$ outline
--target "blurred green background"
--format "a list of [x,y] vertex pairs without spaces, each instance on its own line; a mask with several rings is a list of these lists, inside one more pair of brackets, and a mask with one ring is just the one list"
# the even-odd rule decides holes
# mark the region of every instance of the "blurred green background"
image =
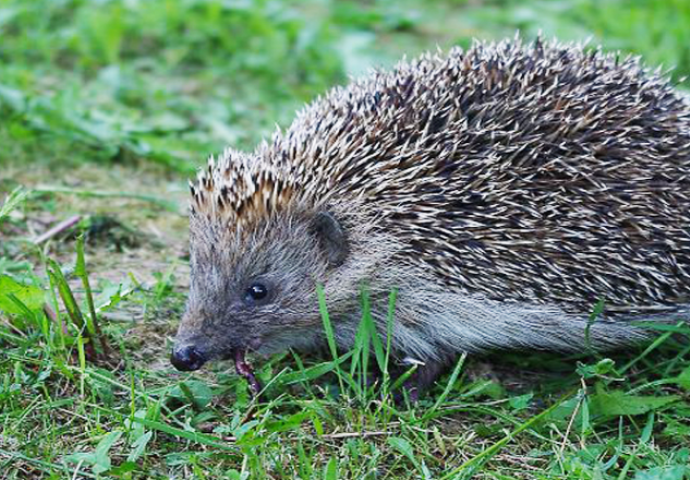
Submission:
[[[185,180],[212,154],[228,145],[248,150],[278,126],[286,126],[307,101],[356,75],[426,51],[522,34],[527,39],[542,35],[642,56],[649,67],[667,69],[679,88],[689,87],[681,78],[690,73],[690,0],[90,0],[0,0],[0,206],[0,268],[0,280],[25,283],[57,300],[55,282],[46,278],[46,259],[56,259],[70,284],[80,302],[86,294],[75,273],[75,236],[85,231],[88,270],[105,336],[116,353],[117,366],[77,362],[75,341],[62,346],[57,323],[40,313],[0,313],[0,478],[248,479],[305,478],[405,479],[442,478],[449,468],[482,469],[480,478],[683,480],[690,455],[689,344],[660,348],[671,332],[644,352],[626,351],[609,358],[574,359],[557,354],[497,354],[493,371],[471,356],[456,382],[445,377],[417,409],[397,411],[390,400],[338,392],[327,357],[294,361],[291,353],[255,362],[264,384],[282,378],[268,402],[250,400],[245,382],[223,361],[191,375],[174,372],[168,361],[171,338],[184,309],[189,277]],[[54,307],[67,319],[64,299]]]
[[0,0],[0,145],[0,162],[58,161],[62,166],[84,161],[120,161],[140,158],[165,164],[178,171],[189,174],[208,154],[229,144],[246,150],[278,124],[285,127],[297,108],[332,85],[346,82],[349,75],[359,75],[373,67],[388,67],[404,55],[413,56],[424,50],[470,44],[472,39],[499,39],[520,32],[529,39],[539,33],[564,40],[587,40],[606,49],[642,55],[648,65],[673,68],[676,81],[690,73],[690,0],[436,0],[319,0],[297,1],[253,0]]

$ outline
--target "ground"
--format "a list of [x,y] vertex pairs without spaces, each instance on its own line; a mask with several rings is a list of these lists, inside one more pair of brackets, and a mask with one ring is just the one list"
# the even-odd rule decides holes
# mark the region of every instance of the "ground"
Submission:
[[[186,182],[207,155],[229,145],[248,149],[276,127],[288,125],[296,109],[332,85],[425,50],[520,34],[529,39],[540,33],[642,56],[650,66],[676,67],[671,75],[680,90],[688,87],[681,78],[690,73],[690,4],[684,0],[536,1],[340,1],[100,0],[0,1],[0,219],[0,478],[367,478],[467,478],[690,479],[690,352],[688,327],[660,332],[658,341],[621,352],[572,356],[527,352],[500,353],[463,359],[416,403],[394,400],[387,385],[370,385],[360,372],[374,341],[364,336],[349,358],[335,360],[329,350],[304,357],[292,352],[253,362],[267,390],[256,400],[228,362],[219,362],[200,373],[180,374],[167,361],[171,340],[183,309],[188,282]],[[102,335],[92,331],[89,289]],[[45,236],[55,226],[72,218],[74,225]],[[109,352],[105,355],[100,340],[105,338]]]

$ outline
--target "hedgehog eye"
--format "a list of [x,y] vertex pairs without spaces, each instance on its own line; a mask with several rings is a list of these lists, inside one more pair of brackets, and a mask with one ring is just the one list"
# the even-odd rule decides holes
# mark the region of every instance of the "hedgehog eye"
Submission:
[[245,295],[246,300],[251,303],[258,303],[264,300],[268,297],[269,290],[264,284],[260,283],[254,283],[247,288]]

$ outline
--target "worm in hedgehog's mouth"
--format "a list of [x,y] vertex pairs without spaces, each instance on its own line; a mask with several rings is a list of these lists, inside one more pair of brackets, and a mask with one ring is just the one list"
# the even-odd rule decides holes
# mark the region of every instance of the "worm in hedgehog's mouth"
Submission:
[[249,384],[250,388],[255,395],[258,395],[262,388],[262,387],[255,375],[251,365],[246,360],[246,349],[238,348],[229,354],[227,358],[232,357],[234,361],[237,374],[245,378]]
[[[175,368],[181,371],[194,371],[199,369],[209,360],[203,352],[193,346],[189,346],[178,350],[174,350],[171,356],[170,361]],[[246,360],[247,348],[235,348],[222,357],[225,359],[231,359],[234,361],[236,372],[247,380],[252,391],[257,396],[262,388],[254,373],[252,366]]]

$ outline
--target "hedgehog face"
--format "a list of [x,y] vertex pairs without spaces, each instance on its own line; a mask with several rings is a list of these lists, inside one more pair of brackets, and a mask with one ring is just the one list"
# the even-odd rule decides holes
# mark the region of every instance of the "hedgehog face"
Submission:
[[322,335],[316,290],[317,283],[325,283],[329,275],[343,263],[347,255],[347,242],[343,230],[332,215],[323,211],[286,215],[267,220],[253,229],[242,234],[224,232],[200,218],[192,219],[191,252],[191,284],[187,308],[179,329],[171,359],[174,366],[181,370],[197,370],[208,360],[227,357],[249,350],[267,354],[293,347],[306,348],[314,344]]

